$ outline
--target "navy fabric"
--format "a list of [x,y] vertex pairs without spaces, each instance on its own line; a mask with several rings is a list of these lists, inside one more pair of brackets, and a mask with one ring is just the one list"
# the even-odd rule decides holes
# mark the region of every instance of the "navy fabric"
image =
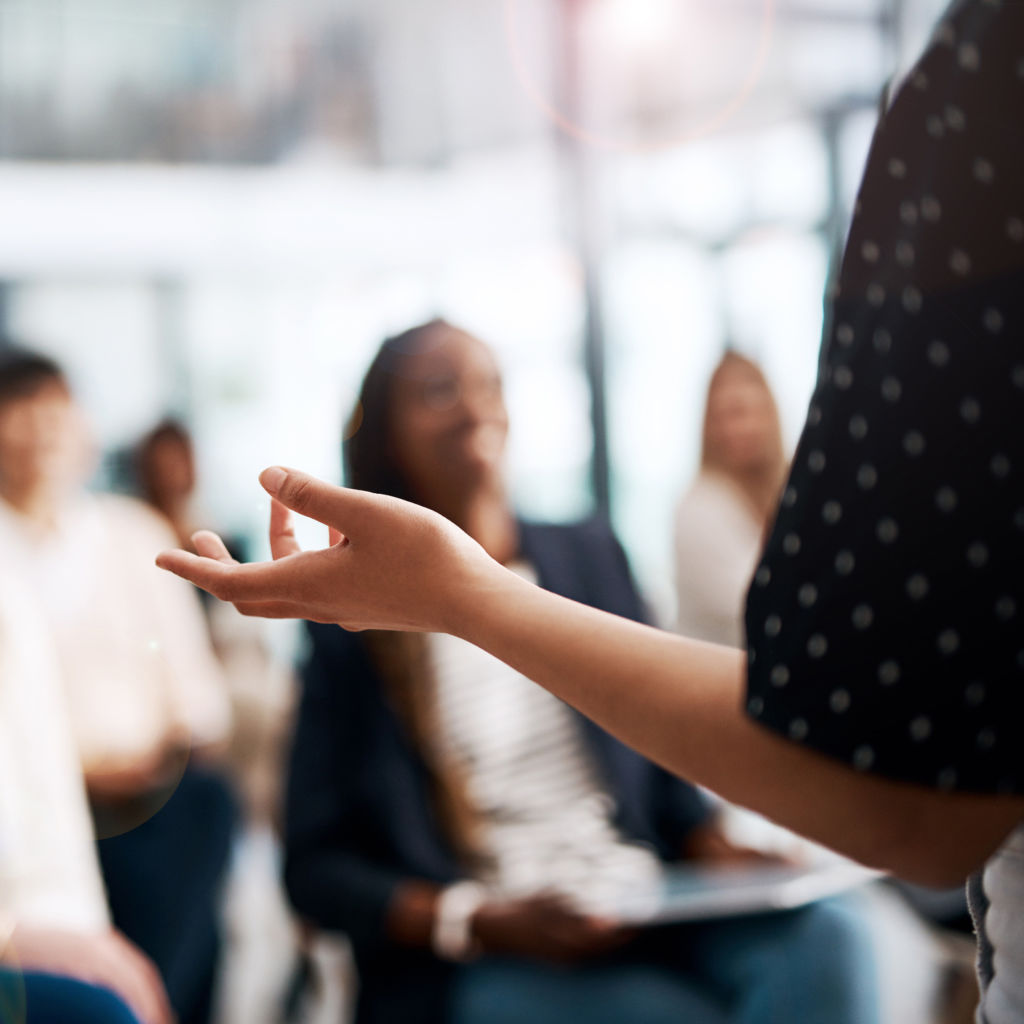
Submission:
[[[297,911],[320,928],[345,932],[353,942],[360,978],[359,1023],[438,1020],[447,999],[452,967],[427,953],[393,946],[385,933],[385,915],[395,887],[410,876],[446,884],[465,874],[431,811],[429,772],[389,704],[360,637],[333,626],[310,624],[311,652],[303,670],[303,692],[289,771],[286,823],[286,887]],[[664,859],[678,859],[687,833],[711,813],[707,802],[695,788],[669,775],[580,716],[579,723],[619,812],[617,823],[626,837],[651,844]],[[647,617],[623,552],[606,523],[597,520],[575,525],[521,524],[521,552],[537,572],[540,584],[555,593],[640,622]]]
[[452,1024],[561,1024],[566,1021],[602,1024],[877,1024],[880,1006],[871,937],[863,915],[852,899],[833,899],[788,912],[650,929],[619,953],[572,969],[518,961],[483,961],[460,970],[454,988]]
[[139,1024],[138,1019],[121,999],[108,990],[65,977],[31,972],[23,974],[11,969],[0,967],[0,1024]]
[[218,775],[190,765],[168,803],[150,819],[124,835],[99,841],[98,850],[114,924],[152,959],[160,971],[172,1006],[182,1024],[204,1024],[209,1019],[214,979],[220,944],[218,919],[223,879],[229,859],[236,809],[234,799],[225,781]]

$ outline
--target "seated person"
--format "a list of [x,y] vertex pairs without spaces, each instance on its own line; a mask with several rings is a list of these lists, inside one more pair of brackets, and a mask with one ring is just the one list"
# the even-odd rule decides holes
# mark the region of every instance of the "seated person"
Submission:
[[[704,798],[481,650],[451,636],[386,633],[347,634],[336,626],[310,625],[311,646],[291,765],[287,805],[286,881],[293,904],[314,925],[350,935],[360,976],[357,1018],[360,1024],[579,1022],[586,1024],[692,1022],[867,1024],[879,1018],[872,955],[861,921],[837,900],[779,914],[631,930],[615,919],[616,895],[643,888],[672,860],[749,857],[726,841]],[[483,343],[439,320],[385,342],[366,375],[360,398],[361,425],[346,445],[351,485],[416,501],[441,513],[469,532],[493,557],[557,593],[639,621],[644,613],[621,547],[602,523],[559,526],[520,523],[510,509],[501,473],[508,421],[495,359]]]
[[714,370],[709,383],[705,405],[700,469],[676,508],[675,524],[677,626],[682,635],[741,648],[744,644],[742,613],[747,590],[785,482],[788,466],[776,403],[763,372],[754,362],[733,351],[727,352]]
[[17,586],[7,567],[0,575],[0,776],[5,782],[0,788],[0,1021],[33,1024],[165,1024],[171,1019],[166,997],[156,969],[144,955],[110,925],[78,759],[67,718],[50,637],[26,590]]
[[153,555],[174,538],[162,520],[139,502],[120,497],[87,494],[82,487],[91,463],[88,429],[60,369],[47,358],[15,350],[0,357],[0,566],[21,576],[46,619],[58,658],[71,727],[84,773],[100,843],[100,859],[114,922],[157,963],[182,1024],[206,1020],[218,949],[217,919],[222,875],[229,855],[233,802],[218,769],[208,755],[227,740],[231,721],[227,698],[195,592],[186,586],[168,586],[152,568]]
[[[203,603],[214,650],[220,663],[231,702],[233,726],[227,762],[250,827],[278,829],[282,801],[281,790],[287,744],[290,739],[296,686],[290,663],[274,656],[265,622],[240,615],[232,606],[206,599]],[[166,520],[182,547],[190,548],[202,516],[196,505],[198,471],[195,444],[186,426],[175,419],[163,419],[139,441],[133,454],[139,498]],[[245,541],[238,536],[225,540],[234,556],[243,558]]]
[[[743,610],[750,583],[785,482],[788,467],[777,404],[764,373],[756,363],[735,351],[727,351],[713,371],[708,387],[704,410],[700,469],[676,506],[674,535],[677,630],[684,636],[739,648],[745,647]],[[814,859],[819,848],[746,809],[723,803],[720,816],[729,836],[799,859]]]

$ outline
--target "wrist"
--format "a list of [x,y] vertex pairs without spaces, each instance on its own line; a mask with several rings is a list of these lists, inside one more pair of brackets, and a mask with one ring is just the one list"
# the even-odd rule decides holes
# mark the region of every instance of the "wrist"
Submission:
[[482,950],[474,929],[474,919],[486,900],[486,891],[480,884],[470,881],[463,881],[450,886],[442,891],[437,899],[431,936],[431,947],[439,958],[459,962],[469,961],[479,955]]
[[479,562],[475,562],[461,585],[453,588],[442,631],[480,646],[486,646],[482,641],[497,618],[507,614],[509,608],[514,606],[520,588],[533,587],[526,580],[488,556]]
[[407,880],[398,886],[393,894],[386,916],[386,931],[391,940],[401,945],[418,948],[429,948],[438,899],[441,891],[435,884],[417,880]]

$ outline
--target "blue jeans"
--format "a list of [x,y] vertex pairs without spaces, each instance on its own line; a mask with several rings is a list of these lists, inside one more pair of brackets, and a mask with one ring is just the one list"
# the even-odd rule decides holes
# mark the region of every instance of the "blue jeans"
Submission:
[[138,1019],[121,999],[108,990],[65,977],[30,972],[25,974],[6,968],[0,968],[0,1024],[139,1024]]
[[564,968],[527,961],[481,961],[461,969],[456,985],[448,1024],[561,1024],[569,1019],[580,1024],[877,1024],[880,1018],[880,999],[869,929],[854,902],[837,899],[813,904],[800,910],[649,929],[622,952],[581,967]]
[[652,965],[617,963],[566,968],[523,960],[487,961],[464,968],[455,984],[452,1005],[446,1024],[643,1024],[730,1024],[727,1010],[697,979]]
[[171,798],[154,816],[127,833],[99,841],[98,850],[114,924],[153,960],[163,979],[171,1003],[182,1024],[207,1024],[211,998],[220,946],[219,913],[223,879],[228,864],[236,811],[234,800],[227,784],[218,774],[190,765]]

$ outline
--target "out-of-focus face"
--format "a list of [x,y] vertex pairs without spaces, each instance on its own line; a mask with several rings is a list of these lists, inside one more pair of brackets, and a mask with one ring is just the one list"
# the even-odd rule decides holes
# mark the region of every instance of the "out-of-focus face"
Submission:
[[498,365],[490,349],[475,338],[452,328],[439,328],[418,351],[404,359],[394,384],[391,438],[397,460],[414,493],[423,500],[441,494],[452,496],[463,493],[499,476],[508,432],[508,419]]
[[771,463],[774,455],[776,425],[773,404],[768,393],[761,382],[744,372],[737,370],[723,374],[709,396],[707,426],[710,451],[714,453],[716,464],[729,471],[740,473],[752,471]]
[[88,475],[93,450],[91,436],[84,418],[62,382],[46,382],[30,395],[13,399],[0,406],[0,483],[19,491],[60,496],[77,489]]
[[162,503],[189,498],[195,487],[195,470],[193,456],[189,446],[177,437],[165,436],[153,443],[147,453],[146,476],[155,498]]

